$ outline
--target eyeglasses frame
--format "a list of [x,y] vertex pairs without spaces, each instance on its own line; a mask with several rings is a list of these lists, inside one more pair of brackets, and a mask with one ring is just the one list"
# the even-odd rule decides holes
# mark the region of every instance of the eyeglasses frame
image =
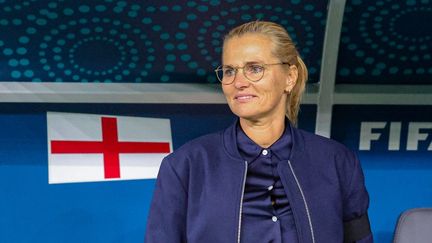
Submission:
[[221,65],[219,66],[214,70],[217,78],[220,82],[220,83],[225,85],[229,85],[233,83],[235,79],[239,69],[242,69],[244,77],[250,81],[251,82],[255,82],[253,83],[260,81],[264,76],[265,71],[267,66],[278,65],[291,65],[289,66],[293,65],[287,62],[280,62],[278,63],[273,63],[265,64],[267,63],[262,64],[258,63],[256,64],[259,65],[263,67],[263,73],[261,78],[257,80],[251,80],[246,74],[245,76],[244,69],[247,65],[251,65],[250,64],[246,64],[242,67],[233,67],[234,71],[235,69],[235,74],[232,81],[229,83],[225,83],[221,80],[223,80],[223,78],[221,79],[219,78],[218,71],[223,70],[223,66],[228,66],[226,65]]

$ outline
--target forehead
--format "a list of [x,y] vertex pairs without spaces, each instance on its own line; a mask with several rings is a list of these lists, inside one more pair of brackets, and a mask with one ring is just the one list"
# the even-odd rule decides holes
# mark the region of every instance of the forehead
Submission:
[[225,41],[222,56],[222,61],[224,65],[241,65],[250,62],[265,62],[272,61],[277,58],[272,54],[273,46],[271,39],[261,34],[245,34],[245,35],[233,37]]

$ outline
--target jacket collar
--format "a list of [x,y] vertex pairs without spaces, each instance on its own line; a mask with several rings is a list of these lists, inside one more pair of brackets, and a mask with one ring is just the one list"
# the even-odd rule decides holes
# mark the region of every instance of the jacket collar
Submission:
[[[237,144],[236,127],[239,122],[238,117],[235,122],[230,126],[223,131],[223,146],[228,155],[234,158],[234,159],[243,161],[242,157],[238,149]],[[289,126],[291,130],[292,140],[292,149],[290,155],[290,160],[295,156],[301,155],[304,149],[304,139],[302,135],[300,130],[291,125]]]

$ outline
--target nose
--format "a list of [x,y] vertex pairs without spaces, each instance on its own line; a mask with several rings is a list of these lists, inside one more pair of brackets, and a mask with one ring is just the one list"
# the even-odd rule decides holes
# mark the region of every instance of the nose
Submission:
[[245,77],[244,73],[239,70],[236,74],[236,75],[233,82],[235,87],[238,89],[242,89],[248,87],[250,84],[249,80]]

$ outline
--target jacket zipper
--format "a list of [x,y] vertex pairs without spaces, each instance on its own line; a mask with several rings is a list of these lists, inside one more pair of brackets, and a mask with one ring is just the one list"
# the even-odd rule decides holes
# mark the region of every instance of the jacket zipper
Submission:
[[238,230],[238,234],[237,243],[240,243],[241,226],[242,214],[243,201],[245,186],[247,174],[248,166],[248,162],[246,161],[244,161],[245,165],[245,170],[243,180],[242,191],[240,203],[239,218]]
[[312,223],[310,213],[307,202],[300,184],[295,173],[291,164],[290,160],[288,160],[288,164],[293,175],[297,185],[300,191],[305,207],[309,224],[312,239],[312,243],[315,243],[315,239],[314,234]]

